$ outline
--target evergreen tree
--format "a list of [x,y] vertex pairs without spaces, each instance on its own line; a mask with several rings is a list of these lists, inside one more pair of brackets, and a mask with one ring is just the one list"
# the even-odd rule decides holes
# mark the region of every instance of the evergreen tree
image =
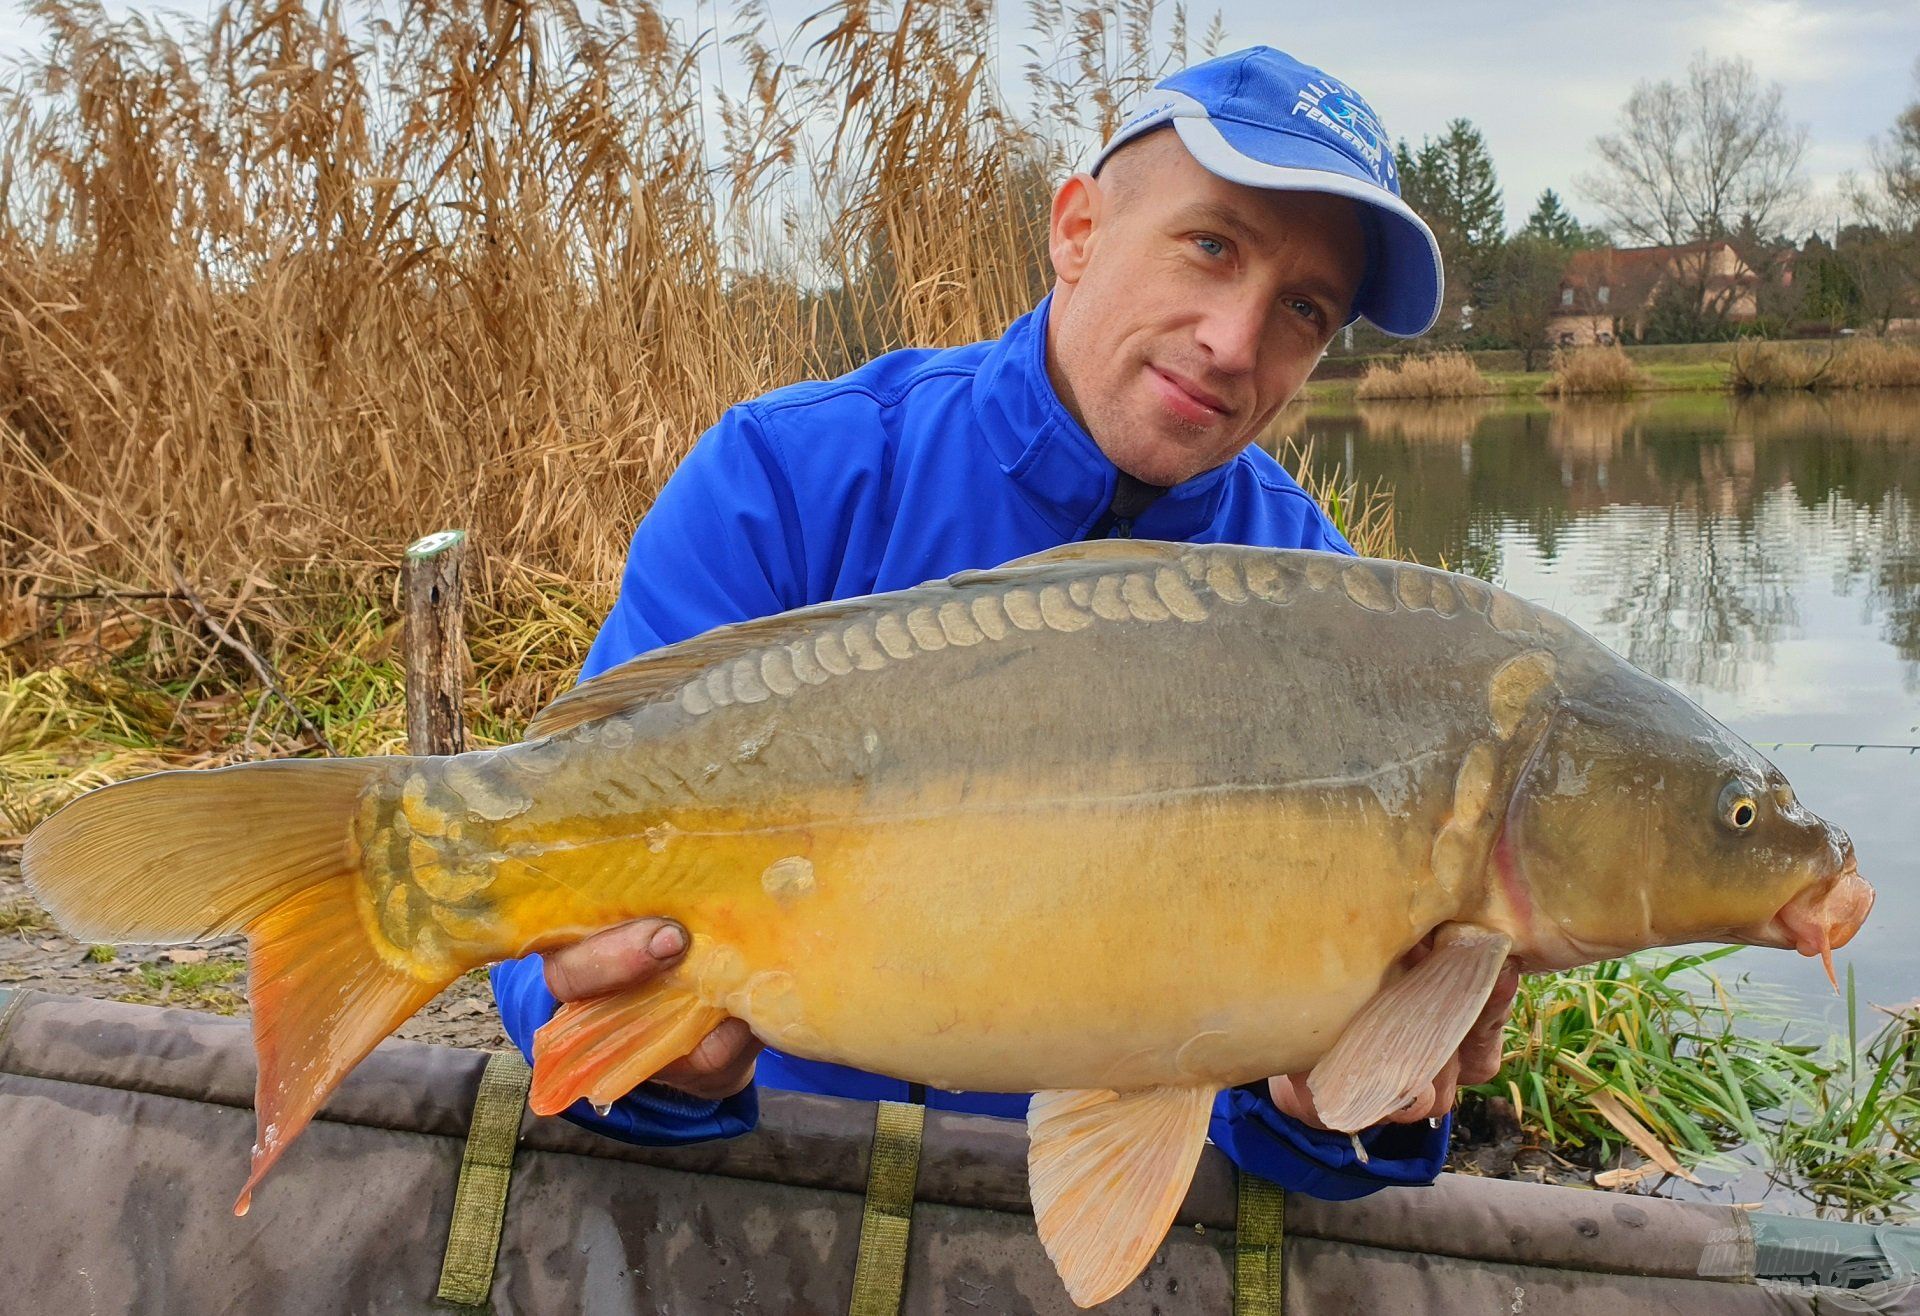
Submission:
[[1439,139],[1425,138],[1416,152],[1403,140],[1396,145],[1395,156],[1405,201],[1432,226],[1446,266],[1448,287],[1447,309],[1455,314],[1466,303],[1482,304],[1490,281],[1495,277],[1497,260],[1504,237],[1504,204],[1496,173],[1480,132],[1467,119],[1455,119]]
[[1847,263],[1837,255],[1833,246],[1815,235],[1808,239],[1801,251],[1796,266],[1795,284],[1801,288],[1803,310],[1808,318],[1835,326],[1855,325],[1861,322],[1863,297],[1857,279]]
[[1604,246],[1606,242],[1605,235],[1598,230],[1585,227],[1567,210],[1558,194],[1551,187],[1543,190],[1521,232],[1546,240],[1569,251]]
[[1497,250],[1505,234],[1505,213],[1502,193],[1481,133],[1465,118],[1449,122],[1446,134],[1434,144],[1434,164],[1422,163],[1429,170],[1436,168],[1444,216],[1469,251],[1479,255]]

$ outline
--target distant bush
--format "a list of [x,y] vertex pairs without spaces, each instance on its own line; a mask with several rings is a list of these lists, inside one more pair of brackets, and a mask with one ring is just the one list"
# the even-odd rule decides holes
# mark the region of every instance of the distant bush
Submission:
[[1833,347],[1812,350],[1773,343],[1740,344],[1733,354],[1729,381],[1735,392],[1748,393],[1805,390],[1846,390],[1898,387],[1920,387],[1920,344],[1871,339],[1856,339]]
[[1920,387],[1920,343],[1890,341],[1879,339],[1855,339],[1845,344],[1836,355],[1827,377],[1829,387],[1854,389],[1900,387]]
[[1730,360],[1729,385],[1736,393],[1752,393],[1803,390],[1813,388],[1832,363],[1834,352],[1813,353],[1770,342],[1743,343],[1736,346]]
[[1635,366],[1622,347],[1614,345],[1556,349],[1550,363],[1550,377],[1540,388],[1543,393],[1560,396],[1585,395],[1620,395],[1640,391],[1650,386],[1649,377]]
[[1355,397],[1362,400],[1460,398],[1487,395],[1495,389],[1463,351],[1447,351],[1434,354],[1404,357],[1396,362],[1373,362],[1355,389]]

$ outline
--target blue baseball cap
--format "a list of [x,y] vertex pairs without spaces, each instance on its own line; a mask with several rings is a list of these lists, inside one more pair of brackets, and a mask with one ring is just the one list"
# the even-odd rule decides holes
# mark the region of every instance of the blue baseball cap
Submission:
[[1352,310],[1388,334],[1410,338],[1430,330],[1440,314],[1443,288],[1442,256],[1431,229],[1402,199],[1391,145],[1377,117],[1359,94],[1328,74],[1269,47],[1252,47],[1196,65],[1157,82],[1103,148],[1090,170],[1095,174],[1117,148],[1170,123],[1193,158],[1214,175],[1250,187],[1340,194],[1360,203],[1367,243],[1367,267]]

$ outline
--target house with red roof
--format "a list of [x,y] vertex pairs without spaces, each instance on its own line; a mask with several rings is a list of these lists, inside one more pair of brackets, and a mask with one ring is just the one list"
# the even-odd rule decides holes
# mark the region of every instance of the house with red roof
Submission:
[[1592,249],[1574,253],[1559,284],[1559,305],[1545,332],[1548,343],[1565,346],[1604,344],[1639,339],[1644,333],[1649,313],[1662,297],[1674,295],[1698,299],[1702,318],[1733,325],[1757,318],[1761,277],[1726,240],[1670,246]]

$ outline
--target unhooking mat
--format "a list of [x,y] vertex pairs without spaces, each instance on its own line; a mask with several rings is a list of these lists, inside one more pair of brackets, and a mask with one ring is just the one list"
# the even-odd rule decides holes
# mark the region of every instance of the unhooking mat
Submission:
[[[466,1127],[486,1057],[480,1053],[390,1040],[363,1062],[268,1178],[244,1219],[230,1213],[253,1139],[251,1038],[244,1022],[186,1012],[29,993],[0,994],[0,1313],[434,1313]],[[1555,1316],[1872,1312],[1920,1316],[1910,1231],[1838,1230],[1721,1207],[1448,1175],[1432,1188],[1388,1190],[1341,1205],[1287,1196],[1284,1311],[1307,1314],[1551,1313]],[[495,1313],[845,1313],[849,1304],[874,1120],[869,1104],[768,1091],[755,1134],[684,1149],[648,1149],[606,1140],[561,1121],[524,1115],[490,1301]],[[1072,1312],[1035,1235],[1026,1198],[1024,1128],[1018,1123],[932,1112],[928,1118],[906,1270],[905,1312]],[[1170,1237],[1140,1280],[1100,1310],[1113,1316],[1231,1311],[1235,1193],[1232,1167],[1210,1148]],[[1756,1280],[1756,1267],[1793,1278]]]

